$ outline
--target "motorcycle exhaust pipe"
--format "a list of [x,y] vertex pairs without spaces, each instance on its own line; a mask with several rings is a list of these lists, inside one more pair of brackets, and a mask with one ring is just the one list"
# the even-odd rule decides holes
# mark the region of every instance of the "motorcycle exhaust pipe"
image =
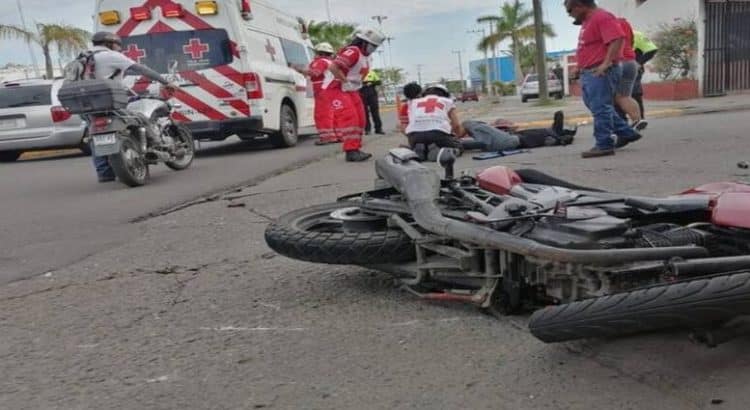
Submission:
[[145,159],[150,162],[167,161],[171,160],[171,158],[169,154],[161,151],[149,151],[145,153]]
[[415,221],[423,228],[435,234],[453,238],[487,248],[492,248],[551,261],[608,266],[638,261],[655,260],[667,260],[675,257],[690,258],[697,258],[710,256],[704,247],[690,246],[651,248],[593,250],[578,250],[557,248],[481,226],[444,217],[436,204],[439,194],[441,180],[435,172],[412,160],[400,161],[390,154],[384,158],[376,161],[376,173],[405,196]]
[[675,276],[684,276],[707,275],[718,273],[736,271],[750,269],[750,256],[735,256],[733,257],[723,257],[715,258],[695,259],[687,261],[682,261],[678,260],[670,262],[667,267],[669,273]]

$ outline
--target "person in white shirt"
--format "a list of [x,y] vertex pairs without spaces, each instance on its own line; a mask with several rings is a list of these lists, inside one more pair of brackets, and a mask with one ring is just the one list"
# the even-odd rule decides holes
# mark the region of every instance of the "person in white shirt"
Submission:
[[442,148],[455,148],[462,152],[462,148],[459,138],[465,136],[466,132],[461,123],[454,103],[447,88],[440,84],[428,86],[421,97],[408,101],[408,124],[405,130],[410,146],[421,158],[426,158],[427,151],[432,144]]

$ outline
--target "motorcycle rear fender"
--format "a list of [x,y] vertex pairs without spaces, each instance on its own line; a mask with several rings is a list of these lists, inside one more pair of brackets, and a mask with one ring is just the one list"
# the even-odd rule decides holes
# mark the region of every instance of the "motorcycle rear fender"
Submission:
[[[126,121],[119,117],[115,116],[92,116],[89,120],[89,135],[94,135],[112,133],[119,133],[127,129],[129,125]],[[104,119],[106,119],[106,124],[104,120]]]

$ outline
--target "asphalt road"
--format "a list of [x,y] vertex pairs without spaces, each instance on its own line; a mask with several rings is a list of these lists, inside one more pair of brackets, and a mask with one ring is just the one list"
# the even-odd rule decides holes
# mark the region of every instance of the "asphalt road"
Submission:
[[[339,152],[340,146],[331,145],[319,147],[313,144],[315,137],[303,137],[296,147],[289,149],[271,149],[259,143],[244,143],[233,137],[222,143],[201,143],[197,159],[187,171],[175,172],[163,166],[152,167],[150,184],[134,190],[119,183],[100,184],[96,182],[94,170],[89,157],[73,156],[0,164],[0,186],[2,191],[0,205],[0,284],[48,272],[129,240],[138,240],[139,228],[132,221],[222,190],[258,181],[284,170]],[[395,117],[390,113],[384,113],[385,128],[395,128]],[[202,245],[209,247],[217,244],[207,243]],[[200,252],[200,248],[191,251]]]
[[[277,255],[266,246],[263,235],[269,220],[295,209],[373,187],[373,163],[345,164],[338,158],[328,158],[279,175],[232,195],[243,207],[230,207],[224,199],[197,205],[137,224],[137,238],[47,274],[0,287],[0,409],[481,409],[746,410],[750,401],[747,378],[750,367],[747,336],[710,350],[690,342],[685,331],[547,345],[528,334],[525,315],[495,319],[463,304],[425,302],[397,288],[388,275],[354,266],[332,266],[300,262]],[[457,169],[470,171],[498,164],[539,169],[585,185],[647,195],[667,195],[702,183],[750,177],[734,164],[749,157],[746,112],[654,120],[645,139],[620,151],[613,157],[582,160],[579,153],[591,146],[591,127],[584,127],[572,146],[535,149],[530,153],[476,162],[467,154],[459,159]],[[366,149],[380,156],[404,139],[393,136],[372,140]],[[120,195],[122,189],[111,188],[100,195],[115,196],[108,204],[138,197]],[[43,210],[43,196],[19,204]],[[236,154],[240,158],[262,157],[276,152]],[[79,195],[92,191],[77,180]],[[92,220],[90,231],[107,236]],[[205,160],[233,160],[233,155]]]

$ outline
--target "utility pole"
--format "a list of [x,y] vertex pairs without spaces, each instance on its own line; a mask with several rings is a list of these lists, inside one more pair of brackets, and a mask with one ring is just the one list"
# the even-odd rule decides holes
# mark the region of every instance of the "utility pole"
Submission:
[[548,83],[548,77],[546,65],[546,52],[544,32],[544,24],[541,0],[533,0],[535,34],[537,53],[536,59],[537,61],[537,73],[539,84],[539,98],[543,101],[549,100]]
[[[484,72],[484,81],[487,88],[487,92],[489,93],[490,87],[490,73],[489,71],[490,67],[490,63],[488,55],[488,51],[486,47],[484,50],[485,67]],[[482,28],[478,30],[472,30],[466,32],[468,33],[481,33],[483,40],[486,36],[486,29]]]
[[[497,61],[496,48],[494,45],[492,48],[492,62],[488,68],[488,71],[491,70],[490,75],[491,81],[495,81],[495,76],[491,74],[496,71],[494,66]],[[490,29],[490,36],[494,35],[495,22],[491,21],[487,23],[489,23]],[[491,95],[496,97],[496,91],[494,85],[488,83],[489,90],[491,90]],[[502,79],[498,78],[498,82]]]
[[422,81],[421,70],[423,66],[422,64],[417,64],[418,84],[422,85]]
[[329,0],[325,0],[326,6],[327,18],[330,23],[332,21],[331,17],[330,2]]
[[391,41],[395,39],[396,38],[388,36],[383,39],[388,42],[388,51],[389,57],[390,67],[393,67],[392,50]]
[[[36,77],[41,77],[37,63],[36,57],[33,51],[31,43],[27,41],[27,45],[30,56],[35,73]],[[20,16],[22,26],[24,30],[28,31],[28,27],[27,27],[20,0],[17,0],[17,6]]]
[[460,50],[454,50],[451,52],[458,55],[458,60],[460,76],[461,84],[461,92],[465,91],[465,80],[463,76],[462,57],[462,51]]
[[382,21],[386,20],[388,17],[389,16],[381,15],[374,15],[376,16],[372,16],[371,19],[376,20],[378,23],[380,28],[382,28]]

